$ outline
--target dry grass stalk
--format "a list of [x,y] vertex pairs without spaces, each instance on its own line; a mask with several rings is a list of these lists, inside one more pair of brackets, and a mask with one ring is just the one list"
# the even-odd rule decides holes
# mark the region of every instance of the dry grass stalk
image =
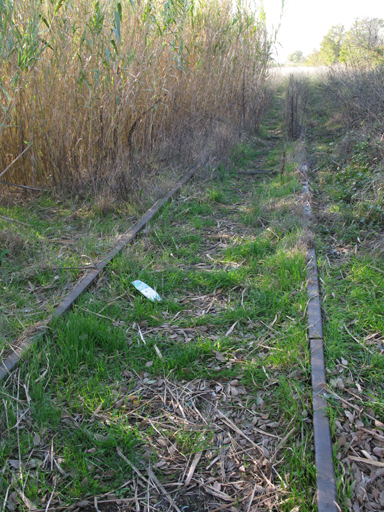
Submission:
[[0,244],[1,252],[3,249],[15,256],[20,254],[24,249],[25,245],[25,241],[21,236],[14,232],[10,230],[2,230],[0,233]]
[[106,188],[122,196],[138,194],[140,188],[133,190],[142,175],[152,168],[156,171],[167,162],[193,160],[198,153],[204,159],[225,155],[240,130],[257,125],[266,105],[266,94],[263,89],[269,60],[270,44],[262,19],[249,8],[239,5],[235,16],[231,2],[222,0],[219,6],[212,0],[203,3],[169,2],[165,4],[154,1],[123,3],[106,0],[92,4],[76,0],[54,3],[19,2],[7,0],[0,2],[0,12],[7,20],[0,28],[0,41],[11,45],[2,47],[0,92],[3,109],[0,119],[0,169],[5,169],[14,182],[26,185],[63,186],[77,190],[86,184],[94,189]]
[[[384,494],[383,490],[384,480],[384,437],[381,432],[384,426],[373,409],[367,409],[369,401],[370,393],[357,384],[356,389],[352,383],[351,388],[345,387],[337,394],[328,387],[328,391],[343,403],[343,407],[335,422],[335,435],[337,440],[339,465],[342,469],[342,475],[341,482],[343,486],[351,486],[351,493],[345,502],[349,509],[365,511],[381,509],[384,505]],[[341,375],[336,367],[337,375]],[[362,422],[362,415],[366,417]]]
[[[139,466],[132,464],[119,449],[118,454],[130,465],[138,477],[135,495],[131,500],[139,511],[147,502],[147,489],[149,485],[151,504],[163,511],[170,506],[177,510],[187,505],[219,510],[236,505],[239,510],[250,510],[251,505],[259,505],[263,510],[278,504],[284,494],[278,482],[274,482],[272,469],[275,456],[268,457],[273,446],[275,455],[292,434],[292,429],[283,439],[275,434],[272,438],[256,427],[253,418],[257,417],[260,425],[262,415],[246,408],[243,396],[246,392],[239,384],[239,394],[234,397],[227,394],[225,386],[199,379],[186,383],[172,381],[168,379],[151,379],[144,374],[135,378],[131,372],[126,371],[127,378],[135,385],[127,395],[120,395],[110,409],[94,413],[97,419],[110,421],[116,407],[138,421],[145,448],[143,459]],[[157,462],[152,470],[149,463],[154,452],[157,456]],[[154,473],[155,467],[162,471],[162,484]],[[284,427],[267,420],[271,427]],[[147,427],[154,433],[148,437]],[[236,418],[237,424],[228,417]],[[137,493],[138,485],[143,489]],[[188,455],[192,445],[194,450]]]

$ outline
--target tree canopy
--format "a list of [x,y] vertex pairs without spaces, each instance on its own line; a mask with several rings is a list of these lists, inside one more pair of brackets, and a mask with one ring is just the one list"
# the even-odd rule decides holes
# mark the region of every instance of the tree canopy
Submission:
[[360,19],[356,19],[351,28],[347,31],[343,25],[334,25],[323,38],[321,42],[319,50],[315,50],[306,59],[306,64],[311,65],[330,65],[340,63],[347,63],[352,62],[356,63],[367,62],[371,64],[375,64],[384,63],[384,20],[377,18],[364,18]]
[[320,46],[319,61],[321,64],[330,65],[338,62],[340,58],[340,54],[342,50],[343,46],[343,42],[345,34],[345,29],[343,25],[337,25],[332,27],[323,39]]
[[288,61],[293,64],[296,65],[304,63],[305,59],[303,52],[299,50],[298,50],[293,53],[289,55],[288,56]]

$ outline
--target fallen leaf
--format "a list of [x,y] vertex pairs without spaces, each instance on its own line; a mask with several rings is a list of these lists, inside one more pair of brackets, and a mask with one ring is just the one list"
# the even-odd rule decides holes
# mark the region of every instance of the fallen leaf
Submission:
[[95,440],[103,442],[103,441],[107,441],[108,439],[108,437],[106,436],[104,436],[100,434],[95,433],[97,434],[94,434],[94,436]]
[[205,489],[209,494],[210,494],[226,501],[233,501],[233,498],[227,494],[223,492],[217,490],[207,485],[206,484]]
[[19,460],[13,459],[9,459],[11,460],[8,460],[9,465],[15,469],[18,470],[23,466],[20,464]]
[[350,411],[345,411],[345,414],[350,422],[350,423],[354,423],[353,422],[355,418],[355,415],[349,412]]
[[237,320],[230,328],[226,333],[225,336],[229,336],[233,331],[238,322]]
[[40,467],[42,465],[42,461],[39,459],[32,459],[28,462],[27,467],[30,469],[35,469],[36,467]]
[[16,492],[12,492],[9,496],[8,498],[7,505],[8,509],[12,512],[15,510],[18,505],[17,494]]
[[258,397],[257,400],[257,405],[262,411],[265,407],[265,403],[264,400],[260,397]]
[[32,511],[37,509],[36,505],[25,495],[23,491],[21,491],[17,490],[17,492],[28,509]]
[[115,409],[120,409],[124,404],[124,399],[121,399],[117,401],[115,405]]
[[111,470],[107,470],[109,471],[104,472],[102,476],[102,478],[109,479],[114,477],[115,475],[115,471]]
[[90,506],[90,501],[86,500],[82,500],[78,502],[73,505],[75,507],[84,508],[88,506],[89,504]]

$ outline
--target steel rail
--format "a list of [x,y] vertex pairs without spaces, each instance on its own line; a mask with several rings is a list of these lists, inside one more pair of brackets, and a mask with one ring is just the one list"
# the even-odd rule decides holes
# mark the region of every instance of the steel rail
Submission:
[[[308,335],[310,344],[312,379],[312,395],[316,476],[317,484],[317,494],[318,512],[338,512],[336,487],[329,419],[326,413],[327,404],[324,399],[326,383],[323,339],[322,318],[315,248],[307,248],[307,282],[308,304],[307,308],[308,326]],[[308,181],[303,181],[303,194],[307,196],[304,206],[304,213],[310,224],[312,221],[312,211],[310,199]],[[307,166],[303,165],[301,171],[307,177]]]
[[[53,311],[47,322],[47,326],[52,318],[61,316],[70,308],[81,294],[85,292],[107,265],[121,252],[123,248],[130,244],[136,236],[159,211],[167,201],[187,183],[193,177],[199,166],[195,166],[162,198],[157,201],[144,215],[137,223],[132,226],[129,230],[110,251],[105,254],[95,268],[90,271],[72,290],[64,299]],[[18,363],[25,353],[42,334],[40,333],[25,338],[19,346],[13,349],[13,353],[0,365],[0,381],[8,376]]]
[[[340,510],[337,504],[331,437],[330,432],[329,419],[326,414],[327,405],[324,397],[326,381],[325,374],[322,321],[315,249],[309,248],[307,252],[307,278],[308,306],[307,310],[308,320],[308,334],[310,343],[311,355],[313,402],[313,413],[317,490],[318,512],[336,512]],[[154,204],[145,214],[120,240],[84,278],[74,288],[53,312],[50,318],[62,316],[74,303],[77,299],[92,283],[103,270],[135,237],[156,214],[167,201],[187,182],[192,178],[196,171],[195,167],[175,185],[165,196]],[[39,335],[35,335],[24,340],[22,344],[15,349],[13,354],[7,358],[0,367],[0,379],[6,378]],[[304,213],[310,220],[312,215],[309,199],[304,206]],[[303,194],[309,194],[308,182],[303,182]],[[307,175],[307,167],[302,166],[303,175]]]

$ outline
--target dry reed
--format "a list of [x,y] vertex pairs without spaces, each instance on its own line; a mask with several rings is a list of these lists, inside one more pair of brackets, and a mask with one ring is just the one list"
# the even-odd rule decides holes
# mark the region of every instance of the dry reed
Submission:
[[85,185],[95,191],[105,187],[127,198],[138,175],[156,172],[172,162],[191,163],[199,158],[213,158],[229,148],[239,133],[257,125],[266,103],[264,92],[271,46],[262,17],[252,9],[239,3],[235,8],[229,0],[205,0],[198,2],[183,0],[155,1],[151,0],[125,1],[49,0],[35,1],[0,0],[0,39],[2,55],[0,81],[0,171],[8,165],[30,145],[30,149],[7,171],[7,180],[26,185],[78,189]]

